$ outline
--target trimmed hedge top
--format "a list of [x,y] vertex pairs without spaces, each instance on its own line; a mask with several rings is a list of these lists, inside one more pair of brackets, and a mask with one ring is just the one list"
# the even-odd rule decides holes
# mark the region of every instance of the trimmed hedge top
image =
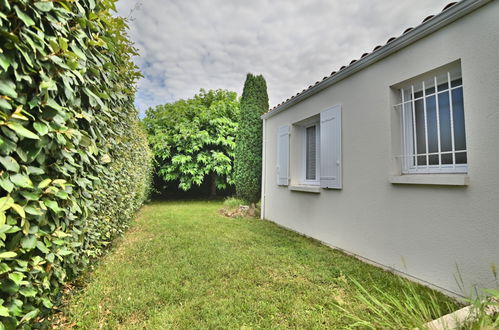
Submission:
[[94,257],[98,256],[114,237],[123,232],[135,211],[146,198],[151,168],[150,154],[145,137],[137,122],[137,113],[133,105],[136,80],[140,75],[130,59],[136,53],[127,38],[123,19],[111,17],[110,10],[114,9],[114,0],[44,1],[12,0],[0,0],[0,258],[0,321],[6,329],[23,325],[50,310],[61,289],[62,285],[82,271]]

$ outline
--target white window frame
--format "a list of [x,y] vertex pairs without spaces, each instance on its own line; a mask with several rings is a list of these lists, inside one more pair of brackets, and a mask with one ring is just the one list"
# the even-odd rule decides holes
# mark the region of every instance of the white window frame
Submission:
[[[400,156],[402,169],[402,174],[411,174],[424,173],[428,174],[437,173],[468,173],[468,163],[464,164],[456,164],[456,153],[464,153],[468,156],[468,150],[456,150],[454,141],[455,139],[453,118],[454,114],[452,98],[452,90],[463,88],[462,77],[460,67],[446,70],[446,78],[447,88],[440,91],[437,90],[437,78],[442,76],[436,74],[432,76],[434,89],[434,93],[426,94],[425,79],[419,79],[412,84],[406,85],[399,89],[398,93],[400,94],[399,103],[393,107],[399,112],[401,132],[401,148],[402,155]],[[414,145],[417,141],[415,114],[415,101],[419,100],[423,100],[434,95],[436,99],[436,112],[438,143],[438,152],[434,152],[430,153],[428,149],[428,136],[426,108],[426,101],[423,102],[425,123],[425,152],[421,154],[413,151],[418,149]],[[446,91],[449,93],[449,104],[451,131],[451,151],[441,152],[439,111],[438,104],[438,94]],[[452,154],[452,164],[442,164],[442,154]],[[414,85],[421,84],[423,96],[414,98],[415,90]],[[430,165],[429,157],[437,154],[439,164],[435,165]],[[410,100],[405,100],[404,88],[406,91],[409,87],[411,94]],[[417,165],[418,157],[426,157],[426,164]],[[450,84],[457,79],[461,79],[461,84],[456,86]]]
[[[308,185],[320,185],[320,122],[318,121],[307,125],[301,126],[301,131],[302,131],[301,135],[302,145],[301,156],[302,160],[301,177],[301,184]],[[316,172],[315,170],[316,178],[313,180],[306,178],[307,170],[307,128],[315,126],[316,140]]]

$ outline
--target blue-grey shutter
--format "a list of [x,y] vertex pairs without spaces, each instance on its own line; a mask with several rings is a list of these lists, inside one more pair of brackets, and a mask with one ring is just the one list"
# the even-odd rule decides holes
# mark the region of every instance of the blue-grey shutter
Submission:
[[278,129],[277,164],[277,184],[280,185],[287,186],[289,183],[289,134],[290,130],[289,126],[283,126]]
[[341,126],[341,105],[337,105],[322,112],[321,111],[320,118],[320,182],[322,188],[341,189],[342,187],[342,173]]

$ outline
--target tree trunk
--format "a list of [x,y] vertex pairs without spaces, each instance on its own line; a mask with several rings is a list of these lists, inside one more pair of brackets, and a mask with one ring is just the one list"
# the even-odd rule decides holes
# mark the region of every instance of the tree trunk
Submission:
[[216,171],[211,174],[211,188],[210,197],[216,197],[217,187],[216,181],[217,177]]

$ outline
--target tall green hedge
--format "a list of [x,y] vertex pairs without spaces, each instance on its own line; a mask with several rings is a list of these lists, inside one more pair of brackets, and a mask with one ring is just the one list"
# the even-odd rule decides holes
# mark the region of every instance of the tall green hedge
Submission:
[[260,116],[268,110],[268,99],[266,81],[262,75],[255,76],[249,72],[246,79],[241,100],[241,107],[239,119],[239,128],[236,137],[235,162],[235,181],[236,193],[239,197],[247,202],[254,203],[259,201],[261,193],[262,150],[262,121]]
[[146,198],[151,170],[151,155],[134,106],[135,82],[140,75],[130,58],[135,52],[125,33],[126,24],[122,19],[113,17],[110,12],[114,7],[114,0],[56,0],[52,1],[0,0],[0,319],[3,328],[14,328],[31,322],[49,311],[60,294],[63,285],[84,270],[95,257],[99,256],[107,245],[126,228],[133,214]]

